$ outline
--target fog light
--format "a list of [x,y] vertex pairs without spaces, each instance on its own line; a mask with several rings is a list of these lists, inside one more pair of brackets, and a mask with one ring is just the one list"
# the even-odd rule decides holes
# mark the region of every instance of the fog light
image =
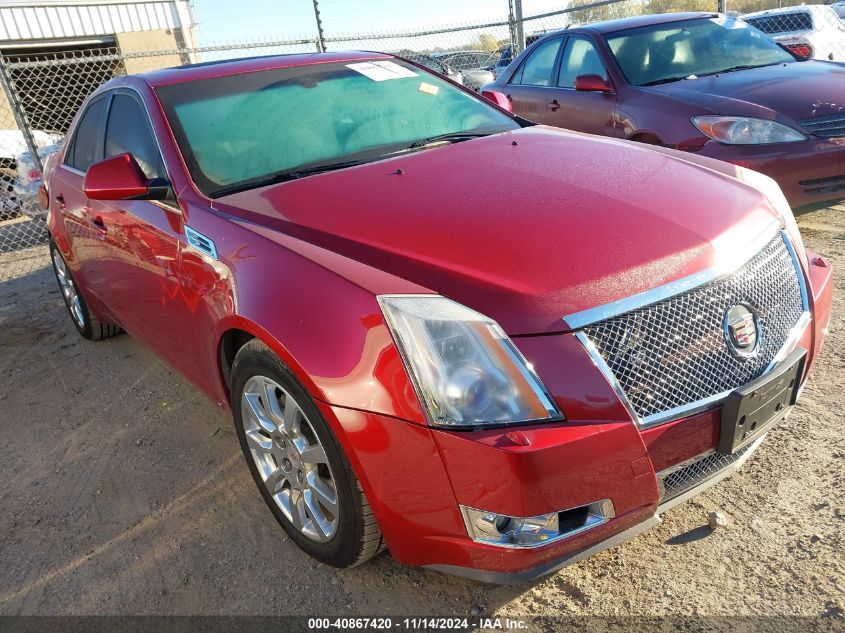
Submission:
[[487,544],[511,548],[529,548],[538,547],[565,538],[570,537],[602,524],[614,516],[613,504],[608,499],[562,511],[530,517],[514,517],[467,507],[461,506],[468,534],[474,541]]

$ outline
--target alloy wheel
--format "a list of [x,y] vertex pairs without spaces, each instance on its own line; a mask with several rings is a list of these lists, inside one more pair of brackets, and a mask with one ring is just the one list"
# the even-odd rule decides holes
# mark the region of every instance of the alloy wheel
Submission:
[[291,395],[269,377],[255,375],[245,383],[241,399],[242,423],[251,455],[263,482],[274,501],[295,529],[311,540],[318,542],[328,542],[337,531],[339,520],[339,506],[337,488],[323,445],[303,411]]
[[71,277],[63,259],[57,250],[53,250],[52,256],[54,267],[60,288],[73,319],[80,328],[84,328],[85,324],[82,306],[75,283]]

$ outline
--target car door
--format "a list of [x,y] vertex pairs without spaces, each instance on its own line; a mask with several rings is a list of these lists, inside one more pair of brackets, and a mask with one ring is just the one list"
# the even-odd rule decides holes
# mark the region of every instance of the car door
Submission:
[[585,75],[597,75],[608,81],[608,74],[598,49],[590,38],[580,35],[573,35],[568,37],[561,57],[551,101],[548,105],[549,111],[547,122],[552,125],[584,132],[609,136],[623,136],[622,128],[615,125],[616,96],[615,92],[591,92],[575,90],[575,81],[577,77]]
[[553,76],[564,38],[552,38],[541,43],[530,53],[510,79],[506,87],[506,95],[512,106],[514,113],[534,122],[543,124],[548,123],[549,105],[553,98],[554,87]]
[[53,198],[51,205],[62,217],[69,248],[64,255],[90,307],[101,315],[104,310],[102,296],[105,290],[103,277],[104,267],[97,264],[98,259],[107,256],[106,235],[97,221],[96,210],[101,204],[87,199],[83,191],[83,181],[89,166],[102,158],[105,116],[109,95],[101,95],[92,100],[85,108],[67,144],[62,160],[52,175],[50,193]]
[[[186,334],[184,323],[191,318],[181,288],[181,244],[185,235],[182,214],[173,195],[168,200],[122,200],[101,202],[99,217],[109,237],[108,271],[104,272],[105,286],[104,300],[110,311],[124,328],[177,366],[181,355],[195,352],[192,336]],[[103,148],[104,159],[126,153],[132,154],[148,179],[169,180],[160,151],[145,106],[139,95],[130,89],[119,89],[112,93],[106,120]]]

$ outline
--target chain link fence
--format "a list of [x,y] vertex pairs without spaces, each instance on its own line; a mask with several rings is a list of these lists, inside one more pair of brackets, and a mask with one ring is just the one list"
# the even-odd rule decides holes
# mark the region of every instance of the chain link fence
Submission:
[[[726,0],[573,0],[563,9],[516,20],[513,11],[499,20],[476,24],[422,29],[412,32],[330,33],[295,40],[239,43],[199,48],[129,52],[112,45],[61,52],[28,53],[0,56],[0,283],[29,273],[48,264],[44,213],[38,204],[38,191],[42,162],[59,148],[79,105],[97,88],[112,77],[184,64],[251,56],[350,49],[386,51],[401,54],[476,89],[489,81],[524,47],[548,32],[593,21],[682,10],[724,11]],[[836,5],[776,8],[784,0],[728,0],[728,9],[745,12],[770,9],[747,20],[797,53],[821,59],[845,60],[845,30],[836,11],[845,11]]]
[[47,249],[46,216],[38,201],[42,165],[49,155],[59,150],[74,116],[86,98],[101,85],[114,77],[192,63],[212,61],[231,58],[315,51],[315,39],[301,39],[288,41],[243,43],[190,49],[126,53],[115,47],[92,48],[82,51],[7,56],[0,58],[0,198],[0,282],[23,276],[49,264]]

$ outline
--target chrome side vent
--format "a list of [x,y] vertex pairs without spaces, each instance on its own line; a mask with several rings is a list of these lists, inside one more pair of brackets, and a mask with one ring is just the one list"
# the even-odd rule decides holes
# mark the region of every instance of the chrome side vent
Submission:
[[193,247],[216,260],[218,256],[217,250],[214,241],[186,225],[185,228],[185,232],[188,244]]

